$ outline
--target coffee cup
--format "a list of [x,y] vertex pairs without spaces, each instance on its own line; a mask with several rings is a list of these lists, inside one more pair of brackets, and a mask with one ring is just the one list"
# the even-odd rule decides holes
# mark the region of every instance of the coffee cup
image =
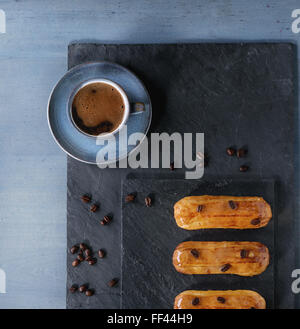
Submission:
[[145,107],[143,103],[130,103],[127,94],[121,86],[113,81],[99,78],[83,82],[72,93],[69,100],[69,115],[74,126],[82,133],[91,137],[105,138],[106,139],[120,131],[126,124],[130,115],[145,112]]

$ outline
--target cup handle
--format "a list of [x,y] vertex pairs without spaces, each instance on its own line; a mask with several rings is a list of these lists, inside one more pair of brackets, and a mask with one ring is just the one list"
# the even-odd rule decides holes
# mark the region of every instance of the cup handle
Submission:
[[135,114],[139,114],[145,112],[145,104],[140,102],[136,102],[138,103],[131,103],[130,106],[130,115]]

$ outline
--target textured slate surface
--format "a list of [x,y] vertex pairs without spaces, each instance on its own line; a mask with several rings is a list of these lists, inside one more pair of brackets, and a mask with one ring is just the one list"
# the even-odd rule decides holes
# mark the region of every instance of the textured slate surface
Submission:
[[[205,132],[205,147],[209,157],[209,164],[205,171],[205,176],[241,178],[245,175],[256,180],[264,178],[275,178],[278,183],[278,227],[277,264],[276,298],[278,307],[294,307],[294,302],[290,287],[292,271],[295,267],[295,247],[293,200],[293,184],[294,180],[293,159],[294,126],[296,103],[295,82],[295,47],[289,44],[195,44],[167,45],[116,45],[74,44],[69,46],[69,67],[85,62],[99,60],[110,60],[126,66],[138,75],[146,85],[153,103],[153,121],[149,132]],[[107,289],[105,281],[111,277],[120,276],[121,253],[120,242],[120,201],[121,179],[131,170],[103,170],[68,159],[68,246],[85,238],[104,245],[109,245],[114,251],[113,257],[107,257],[107,268],[101,268],[100,264],[86,272],[84,267],[74,269],[69,266],[72,258],[68,253],[68,285],[81,279],[79,274],[97,288],[98,293],[88,300],[77,294],[67,296],[67,306],[87,308],[120,307],[120,287],[116,287],[111,290]],[[91,219],[78,200],[78,195],[85,192],[91,192],[104,208]],[[239,147],[246,145],[249,150],[248,156],[244,161],[228,157],[224,151],[230,144]],[[109,227],[101,228],[96,221],[84,223],[89,220],[99,218],[109,211],[114,211],[114,224]],[[183,170],[170,174],[165,170],[149,170],[135,170],[144,175],[165,173],[174,177]],[[249,164],[252,169],[247,173],[240,173],[238,169],[243,162]]]
[[[172,308],[175,296],[181,292],[188,289],[205,290],[250,289],[259,292],[266,300],[268,308],[274,308],[274,227],[277,221],[274,206],[274,181],[238,181],[230,179],[224,179],[213,181],[162,180],[130,179],[123,183],[123,197],[132,192],[137,192],[137,197],[134,203],[123,203],[122,224],[122,308]],[[173,205],[183,197],[190,195],[220,195],[261,196],[272,206],[273,218],[265,228],[253,230],[207,230],[189,231],[181,229],[176,225],[173,213]],[[196,241],[257,241],[267,245],[271,256],[270,266],[261,275],[250,277],[243,277],[232,275],[185,275],[177,272],[172,265],[172,257],[174,250],[179,243],[187,240]],[[148,208],[145,205],[144,198],[150,193],[154,201],[153,206]]]

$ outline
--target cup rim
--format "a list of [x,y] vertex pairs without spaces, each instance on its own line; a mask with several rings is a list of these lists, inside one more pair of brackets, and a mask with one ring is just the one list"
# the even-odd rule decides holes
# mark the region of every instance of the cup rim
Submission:
[[[87,136],[95,138],[95,139],[100,138],[104,138],[106,139],[114,135],[122,129],[128,120],[130,109],[128,97],[124,90],[120,85],[113,81],[105,78],[95,78],[84,81],[75,88],[70,96],[69,100],[68,109],[68,113],[72,123],[77,130],[81,133]],[[117,89],[121,96],[124,103],[124,114],[121,122],[117,128],[110,132],[104,133],[97,135],[93,135],[86,132],[79,128],[74,119],[72,113],[72,107],[74,99],[78,92],[83,88],[94,83],[105,83]]]

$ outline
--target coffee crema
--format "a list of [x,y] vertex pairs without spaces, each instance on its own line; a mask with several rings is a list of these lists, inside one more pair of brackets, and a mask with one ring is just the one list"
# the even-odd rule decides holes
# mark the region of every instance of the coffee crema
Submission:
[[87,85],[78,91],[74,98],[72,106],[72,113],[73,119],[78,128],[91,135],[98,135],[102,133],[107,133],[112,132],[118,128],[122,122],[125,111],[125,105],[122,97],[119,91],[113,86],[107,83],[101,82],[96,82]]

